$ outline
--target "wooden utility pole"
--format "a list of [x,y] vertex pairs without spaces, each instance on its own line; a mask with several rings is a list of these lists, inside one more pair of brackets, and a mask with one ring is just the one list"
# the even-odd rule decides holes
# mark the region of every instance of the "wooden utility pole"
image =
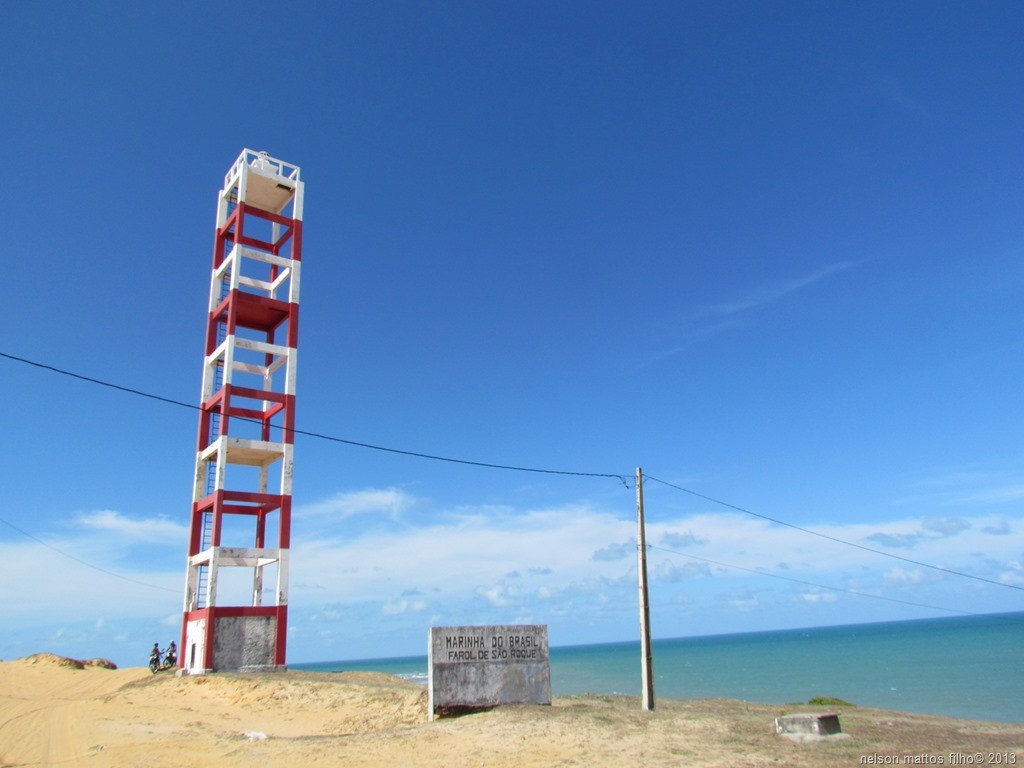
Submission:
[[638,467],[636,471],[636,482],[638,525],[638,564],[639,586],[639,609],[641,644],[641,663],[642,683],[641,694],[643,710],[653,710],[655,706],[650,629],[647,574],[646,542],[644,516],[643,487],[643,478],[642,469]]

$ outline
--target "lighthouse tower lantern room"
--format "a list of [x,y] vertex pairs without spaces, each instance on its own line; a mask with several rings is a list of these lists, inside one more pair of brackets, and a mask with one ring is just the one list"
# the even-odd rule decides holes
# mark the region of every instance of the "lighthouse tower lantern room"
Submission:
[[296,373],[302,236],[303,185],[299,167],[246,148],[230,168],[219,193],[205,344],[180,657],[184,673],[281,670],[285,668]]

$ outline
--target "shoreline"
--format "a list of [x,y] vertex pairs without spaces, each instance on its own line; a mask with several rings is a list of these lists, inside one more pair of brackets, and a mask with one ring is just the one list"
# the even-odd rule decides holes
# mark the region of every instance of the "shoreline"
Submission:
[[[653,640],[656,696],[684,701],[707,698],[729,698],[767,703],[803,701],[815,696],[836,696],[863,707],[1014,724],[1024,723],[1024,701],[1005,673],[1017,667],[1020,630],[1024,627],[1024,612],[964,617],[948,617],[660,639]],[[557,697],[587,693],[640,695],[639,640],[595,644],[555,646],[550,649],[552,694]],[[292,668],[326,671],[355,670],[388,672],[423,681],[427,672],[426,654],[395,657],[299,663]]]
[[[644,713],[634,697],[595,695],[555,697],[551,706],[512,706],[428,723],[424,686],[382,673],[289,671],[277,673],[225,674],[179,678],[140,667],[112,670],[93,665],[78,669],[55,656],[43,654],[0,664],[0,765],[61,763],[100,766],[226,766],[240,764],[358,766],[391,765],[520,767],[550,765],[620,766],[624,764],[706,766],[710,768],[780,764],[802,768],[878,764],[880,759],[923,755],[949,764],[949,756],[993,752],[1024,760],[1024,725],[984,722],[856,707],[813,707],[809,705],[772,705],[726,699],[685,700],[659,699],[656,710]],[[800,711],[838,711],[845,738],[806,744],[795,743],[774,733],[774,718]]]

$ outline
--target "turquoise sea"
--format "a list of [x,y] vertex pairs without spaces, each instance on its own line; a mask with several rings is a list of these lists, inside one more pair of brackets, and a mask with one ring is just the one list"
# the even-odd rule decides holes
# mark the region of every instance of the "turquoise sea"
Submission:
[[[728,698],[775,704],[806,701],[813,696],[833,696],[863,706],[1001,722],[1024,723],[1024,614],[1020,613],[946,618],[655,640],[652,647],[656,697],[679,699]],[[557,697],[586,693],[638,695],[640,689],[639,642],[551,647],[552,694]],[[426,684],[426,655],[400,658],[296,664],[290,668],[321,671],[374,670]]]

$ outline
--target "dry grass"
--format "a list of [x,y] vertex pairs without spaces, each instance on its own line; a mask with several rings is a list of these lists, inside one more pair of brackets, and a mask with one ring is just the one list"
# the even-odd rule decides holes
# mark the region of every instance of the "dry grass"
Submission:
[[732,700],[659,701],[655,712],[641,712],[638,699],[613,696],[557,698],[551,707],[508,707],[427,723],[424,687],[378,673],[290,673],[176,678],[167,674],[152,676],[147,669],[110,670],[41,655],[0,665],[0,765],[173,766],[421,766],[671,766],[823,768],[869,764],[880,757],[942,760],[948,766],[952,755],[1005,754],[1024,760],[1024,727],[849,707],[838,710],[846,737],[801,745],[774,734],[774,718],[786,712],[816,710],[810,705],[773,706]]

